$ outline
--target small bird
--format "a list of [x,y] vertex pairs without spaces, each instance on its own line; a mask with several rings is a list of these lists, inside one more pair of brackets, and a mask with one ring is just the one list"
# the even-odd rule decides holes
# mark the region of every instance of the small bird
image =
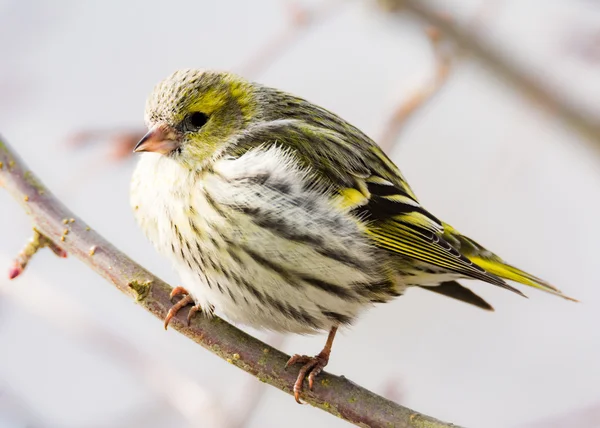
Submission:
[[286,366],[302,363],[294,389],[297,403],[306,377],[310,386],[328,362],[336,330],[353,322],[365,309],[403,294],[410,287],[420,287],[492,311],[492,306],[456,280],[475,279],[524,295],[503,280],[511,280],[572,300],[550,284],[511,265],[425,210],[397,167],[367,135],[333,113],[296,96],[252,82],[232,73],[190,69],[175,72],[155,87],[146,103],[145,120],[149,130],[133,150],[143,152],[132,179],[131,202],[138,223],[157,250],[172,261],[185,287],[175,287],[171,296],[184,295],[168,312],[164,328],[180,308],[193,303],[187,319],[200,310],[210,316],[215,309],[234,322],[273,331],[299,333],[330,332],[325,347],[317,356],[294,355]]

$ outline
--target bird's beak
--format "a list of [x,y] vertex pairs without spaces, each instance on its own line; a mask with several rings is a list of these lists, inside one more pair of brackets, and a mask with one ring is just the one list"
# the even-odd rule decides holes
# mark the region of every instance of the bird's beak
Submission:
[[164,155],[170,153],[181,145],[176,131],[171,127],[164,125],[158,125],[151,128],[137,144],[133,151],[136,152],[152,152],[159,153]]

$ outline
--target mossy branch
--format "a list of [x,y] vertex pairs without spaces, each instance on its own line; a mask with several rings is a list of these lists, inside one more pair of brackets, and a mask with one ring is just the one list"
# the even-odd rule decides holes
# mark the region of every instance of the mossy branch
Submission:
[[[11,148],[0,139],[0,183],[20,204],[32,220],[39,248],[47,246],[62,255],[60,248],[77,257],[160,320],[164,319],[171,304],[169,297],[171,287],[135,262],[98,234],[60,202],[25,165]],[[172,327],[218,356],[263,381],[291,395],[296,375],[296,370],[283,370],[288,356],[240,330],[219,318],[195,317],[190,327],[185,321],[185,313],[171,320]],[[432,428],[455,427],[392,402],[344,378],[325,373],[320,375],[313,391],[306,391],[302,396],[303,400],[336,416],[358,425],[373,427]],[[290,406],[295,405],[290,398]]]

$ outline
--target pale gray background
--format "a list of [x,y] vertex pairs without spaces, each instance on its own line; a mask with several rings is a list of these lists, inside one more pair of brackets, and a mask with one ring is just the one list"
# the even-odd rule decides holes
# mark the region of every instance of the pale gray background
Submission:
[[[593,146],[510,88],[478,63],[467,57],[456,65],[444,90],[409,123],[392,154],[425,205],[433,212],[514,263],[549,280],[583,302],[575,304],[528,289],[529,300],[474,281],[471,286],[496,306],[492,315],[418,290],[369,312],[354,327],[338,336],[328,369],[423,412],[470,427],[600,426],[600,290],[598,276],[600,240],[600,156]],[[63,201],[115,244],[174,285],[178,279],[138,230],[129,209],[128,187],[134,161],[112,162],[103,146],[73,152],[63,144],[70,134],[84,128],[134,127],[141,125],[145,97],[158,80],[180,67],[238,69],[287,24],[285,1],[82,1],[0,0],[0,131]],[[60,260],[44,250],[15,283],[0,275],[0,427],[231,427],[242,416],[247,427],[348,426],[345,422],[307,406],[297,406],[291,397],[269,387],[254,413],[243,417],[248,396],[259,394],[260,383],[173,331],[165,332],[160,323],[75,259]],[[371,1],[341,1],[331,16],[308,32],[255,79],[301,95],[336,112],[374,136],[379,135],[392,107],[432,75],[432,55],[420,21],[383,14]],[[590,0],[499,0],[480,31],[484,38],[555,89],[600,117],[600,60],[583,56],[572,46],[600,28],[600,3]],[[30,233],[30,222],[7,195],[0,191],[0,271],[5,270]],[[435,1],[460,22],[468,22],[484,2],[479,0]],[[282,347],[286,352],[318,353],[325,337],[287,337]],[[274,343],[282,339],[256,333]]]

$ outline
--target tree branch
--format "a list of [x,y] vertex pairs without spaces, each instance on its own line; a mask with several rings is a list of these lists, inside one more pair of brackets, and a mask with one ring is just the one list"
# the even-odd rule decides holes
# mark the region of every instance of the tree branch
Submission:
[[518,92],[531,100],[594,144],[596,148],[600,148],[600,118],[589,113],[578,107],[571,101],[560,95],[543,83],[539,77],[524,69],[508,59],[506,55],[484,41],[474,30],[463,27],[436,10],[429,1],[417,0],[379,0],[380,5],[389,10],[409,11],[437,28],[446,36],[454,40],[459,46],[472,55],[498,76],[515,88]]
[[408,121],[421,109],[438,94],[447,81],[450,71],[454,54],[448,51],[447,47],[443,46],[440,33],[435,27],[428,27],[425,32],[431,44],[435,60],[434,76],[427,82],[415,90],[410,96],[395,107],[387,121],[387,123],[377,141],[379,145],[385,152],[389,153],[394,149],[394,144]]
[[[17,201],[32,219],[35,229],[47,240],[83,261],[91,268],[111,282],[122,292],[130,297],[160,320],[164,319],[171,304],[169,297],[171,287],[132,260],[93,230],[59,201],[24,164],[5,142],[0,139],[0,183]],[[181,314],[171,321],[172,327],[218,356],[263,381],[291,395],[296,377],[295,370],[283,370],[288,356],[218,318],[195,317],[189,327],[185,321],[185,314]],[[365,389],[345,378],[323,372],[319,377],[314,390],[303,392],[303,399],[308,403],[350,422],[370,427],[437,428],[455,427],[392,402]]]

